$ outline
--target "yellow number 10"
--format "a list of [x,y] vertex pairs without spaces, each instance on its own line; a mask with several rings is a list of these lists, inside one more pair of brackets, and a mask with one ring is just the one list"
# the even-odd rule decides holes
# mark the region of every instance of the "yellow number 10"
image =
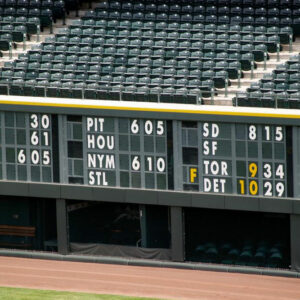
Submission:
[[250,163],[249,166],[249,171],[251,175],[249,176],[253,177],[256,177],[257,171],[257,165],[254,163]]
[[249,186],[249,190],[251,195],[257,195],[258,191],[258,185],[256,181],[255,180],[251,180],[253,181],[250,181]]
[[[257,181],[253,180],[252,179],[249,183],[249,191],[251,195],[257,195],[258,193],[258,185]],[[240,192],[242,195],[245,194],[245,180],[241,179],[239,181],[240,188]]]

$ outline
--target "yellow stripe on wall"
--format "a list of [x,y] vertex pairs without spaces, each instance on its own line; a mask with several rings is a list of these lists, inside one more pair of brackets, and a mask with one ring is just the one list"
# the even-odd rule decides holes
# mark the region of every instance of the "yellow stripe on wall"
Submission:
[[[110,110],[129,111],[152,112],[157,112],[186,114],[213,115],[230,116],[253,117],[283,118],[288,119],[300,119],[300,113],[298,114],[289,113],[289,114],[280,113],[275,113],[267,112],[269,113],[257,112],[246,112],[232,111],[234,112],[223,111],[205,110],[197,109],[191,110],[193,109],[167,108],[156,108],[121,106],[98,105],[84,104],[73,104],[61,103],[41,102],[19,101],[0,100],[0,104],[6,105],[27,106],[55,107],[66,108],[92,109],[101,110]],[[233,109],[236,107],[232,107]]]

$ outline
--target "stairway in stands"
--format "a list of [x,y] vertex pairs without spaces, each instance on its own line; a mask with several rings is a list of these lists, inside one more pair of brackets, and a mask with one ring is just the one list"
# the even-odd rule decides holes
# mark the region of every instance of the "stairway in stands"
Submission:
[[37,47],[46,40],[47,37],[51,37],[58,33],[61,29],[71,25],[73,21],[79,19],[84,16],[87,11],[92,9],[98,5],[101,0],[97,1],[97,0],[91,3],[91,8],[89,7],[89,3],[87,2],[82,3],[77,15],[75,10],[70,11],[65,20],[65,26],[62,19],[58,19],[53,25],[53,31],[54,32],[50,33],[50,27],[45,27],[43,31],[40,31],[39,38],[37,34],[30,35],[30,40],[26,40],[26,47],[23,46],[23,42],[15,43],[16,48],[14,48],[12,52],[12,56],[10,59],[9,51],[2,51],[3,57],[0,57],[0,68],[4,66],[5,62],[9,62],[17,59],[19,55]]
[[264,66],[264,62],[256,62],[257,66],[253,73],[253,78],[251,78],[251,71],[243,71],[244,76],[240,81],[240,87],[237,80],[231,80],[231,85],[228,89],[228,94],[226,97],[223,90],[213,101],[209,100],[205,100],[204,104],[222,105],[229,106],[233,105],[233,97],[235,97],[237,92],[244,92],[250,87],[251,83],[256,82],[263,78],[264,74],[270,74],[275,69],[277,65],[284,64],[292,56],[298,55],[300,52],[300,36],[296,36],[294,42],[293,42],[291,51],[290,51],[289,45],[282,45],[282,51],[279,52],[279,60],[276,53],[269,53],[270,59],[266,61],[266,66]]

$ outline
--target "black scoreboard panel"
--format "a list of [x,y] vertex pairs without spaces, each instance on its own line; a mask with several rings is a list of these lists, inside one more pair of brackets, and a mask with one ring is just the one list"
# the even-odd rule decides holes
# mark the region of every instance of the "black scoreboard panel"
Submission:
[[[30,113],[0,112],[1,132],[0,136],[1,146],[1,179],[40,182],[53,182],[58,180],[54,177],[53,167],[53,153],[57,146],[53,147],[53,132],[56,122],[56,117],[54,123],[52,116],[48,114]],[[58,164],[54,167],[58,168]]]
[[292,158],[292,154],[287,155],[287,146],[289,141],[287,141],[287,127],[278,125],[249,124],[206,122],[181,122],[181,156],[180,154],[182,169],[182,190],[188,190],[215,193],[229,193],[255,196],[259,195],[268,196],[282,197],[291,196],[287,194],[289,181],[287,179],[287,160]]
[[69,116],[67,118],[68,168],[68,182],[99,186],[125,187],[155,189],[168,189],[168,156],[167,133],[167,121],[161,120],[138,119],[101,117],[97,116],[85,116],[81,117]]
[[54,182],[98,186],[152,189],[163,190],[178,190],[225,194],[234,194],[256,196],[281,197],[293,196],[292,157],[292,127],[279,125],[194,121],[177,121],[157,119],[118,117],[110,117],[98,115],[61,115],[42,113],[0,112],[0,180],[6,180],[36,182]]

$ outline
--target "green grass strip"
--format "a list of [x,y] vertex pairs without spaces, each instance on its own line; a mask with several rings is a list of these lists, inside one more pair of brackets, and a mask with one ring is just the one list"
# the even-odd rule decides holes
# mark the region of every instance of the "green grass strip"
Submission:
[[133,297],[113,295],[106,295],[85,293],[71,292],[54,291],[48,290],[38,290],[32,289],[14,288],[0,287],[0,299],[7,300],[154,300],[154,298],[147,298]]

